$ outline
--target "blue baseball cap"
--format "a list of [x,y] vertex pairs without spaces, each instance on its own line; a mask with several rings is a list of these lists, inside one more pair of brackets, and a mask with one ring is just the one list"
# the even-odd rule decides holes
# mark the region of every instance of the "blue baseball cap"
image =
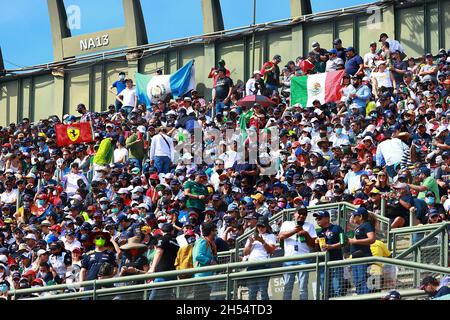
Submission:
[[431,172],[431,170],[429,168],[425,167],[421,167],[420,169],[420,173],[427,175],[425,176],[430,176]]
[[354,47],[350,47],[352,46],[348,47],[347,47],[345,51],[348,52],[350,51],[355,52],[355,51]]
[[337,54],[337,50],[333,48],[334,49],[329,50],[328,53],[331,54]]
[[228,205],[227,211],[237,211],[239,210],[239,206],[237,205],[238,204],[232,203]]
[[359,207],[357,210],[352,213],[352,216],[365,215],[369,214],[368,213],[367,209],[363,207]]
[[326,217],[330,217],[330,215],[328,211],[324,210],[322,211],[321,211],[313,213],[313,217],[317,218],[319,217],[321,218]]

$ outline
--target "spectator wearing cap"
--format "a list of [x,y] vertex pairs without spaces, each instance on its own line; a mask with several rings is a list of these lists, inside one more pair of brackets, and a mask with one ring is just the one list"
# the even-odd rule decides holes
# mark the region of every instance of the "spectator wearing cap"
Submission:
[[333,147],[339,147],[343,145],[350,145],[350,141],[348,135],[343,133],[343,125],[339,123],[336,123],[334,127],[334,131],[329,140],[332,144]]
[[[101,266],[105,263],[111,264],[114,268],[113,274],[116,274],[117,268],[117,257],[115,252],[108,249],[113,245],[115,248],[116,252],[121,251],[108,232],[96,231],[98,232],[93,232],[87,237],[87,241],[95,246],[95,248],[86,252],[81,261],[80,282],[97,279]],[[92,288],[86,287],[85,290],[89,290]],[[83,236],[80,240],[83,242]]]
[[68,251],[71,252],[76,248],[80,249],[81,247],[81,243],[76,239],[74,231],[67,231],[63,240],[64,244],[64,248]]
[[[116,95],[117,95],[123,91],[126,87],[126,83],[125,78],[126,74],[124,72],[120,72],[119,75],[118,80],[117,80],[110,86],[109,91]],[[120,112],[119,111],[122,106],[122,103],[117,99],[116,98],[114,107],[116,112]],[[116,92],[113,91],[114,87],[116,90]]]
[[78,163],[75,162],[71,164],[70,168],[71,168],[69,173],[62,177],[61,182],[65,192],[66,192],[68,197],[72,197],[77,191],[79,188],[79,181],[83,182],[85,186],[89,186],[89,183],[86,178],[83,174],[79,172],[79,167]]
[[386,215],[390,220],[391,224],[391,228],[395,228],[404,227],[409,225],[410,210],[414,205],[414,200],[409,189],[408,184],[402,182],[398,182],[392,186],[394,192],[385,194],[384,196],[387,200],[386,207]]
[[376,62],[377,67],[376,71],[372,72],[371,76],[372,84],[372,91],[375,97],[378,98],[380,94],[382,88],[383,88],[392,95],[397,87],[397,83],[394,75],[388,67],[386,60],[380,60]]
[[361,176],[363,175],[367,175],[366,171],[362,169],[361,163],[356,159],[352,159],[351,162],[351,170],[346,174],[344,178],[344,182],[347,187],[347,188],[351,194],[353,194],[358,190],[361,188]]
[[152,137],[149,156],[151,161],[150,165],[155,166],[159,174],[163,173],[165,174],[169,172],[169,169],[174,160],[174,153],[175,151],[173,143],[173,139],[167,135],[167,130],[164,128],[160,128],[159,133]]
[[337,57],[341,59],[342,59],[344,65],[346,60],[345,48],[343,47],[342,40],[339,38],[338,38],[333,41],[333,46],[335,50],[336,48],[337,53]]
[[[310,253],[315,245],[315,240],[317,236],[314,226],[310,223],[305,221],[308,214],[307,208],[302,206],[298,206],[294,214],[294,221],[286,221],[282,224],[278,238],[284,241],[284,256],[286,257]],[[309,272],[302,272],[304,271],[298,273],[299,288],[300,300],[308,300],[308,286]],[[283,299],[288,301],[292,300],[292,292],[295,279],[295,274],[291,273],[284,274],[285,285]],[[306,264],[310,262],[306,260],[298,260],[300,261],[286,262],[282,265],[287,266],[301,264]]]
[[377,52],[377,42],[373,41],[372,41],[369,46],[370,50],[369,52],[365,54],[363,59],[364,63],[365,73],[366,76],[370,77],[373,70],[376,66],[375,63],[379,58],[379,56]]
[[72,264],[72,260],[71,253],[65,250],[62,245],[59,241],[49,244],[50,255],[49,258],[49,263],[51,267],[51,271],[55,279],[57,279],[57,282],[62,283],[64,280],[68,269]]
[[357,104],[361,115],[366,115],[366,107],[370,97],[371,97],[371,90],[367,85],[362,83],[362,75],[354,75],[351,80],[352,84],[348,94],[349,102],[354,103],[352,104]]
[[226,62],[222,59],[221,58],[218,62],[217,67],[212,67],[208,76],[208,78],[212,78],[213,80],[213,88],[215,87],[218,79],[219,69],[224,68],[225,70],[225,75],[228,77],[230,77],[230,72],[226,67],[225,69]]
[[421,82],[431,81],[436,82],[437,82],[437,77],[438,68],[434,61],[433,55],[431,53],[427,53],[425,57],[426,59],[426,64],[421,67],[418,74],[420,78]]
[[426,192],[430,191],[434,193],[434,200],[436,204],[440,204],[440,198],[438,185],[435,178],[431,174],[431,170],[426,167],[421,167],[419,170],[418,180],[421,185],[409,184],[408,185],[413,191],[419,192],[417,196],[418,199],[424,199],[426,195]]
[[[202,224],[202,237],[196,241],[194,246],[192,255],[193,257],[193,264],[194,268],[208,266],[217,264],[217,247],[214,240],[217,234],[217,228],[215,224],[210,222],[206,222]],[[208,284],[199,284],[194,287],[194,300],[209,300],[211,292],[211,286]],[[213,272],[204,272],[200,273],[195,273],[193,278],[203,277],[213,275]]]
[[403,77],[404,75],[407,71],[407,63],[401,59],[401,52],[398,50],[394,50],[396,51],[392,51],[392,67],[391,65],[390,71],[392,72],[397,85],[398,86],[394,89],[398,89],[401,83],[403,83]]
[[345,64],[343,60],[339,57],[338,56],[338,51],[335,47],[328,52],[329,56],[329,58],[326,64],[325,72],[335,71],[338,70],[338,65],[343,64]]
[[441,285],[440,283],[435,277],[431,276],[426,276],[428,277],[423,278],[420,285],[420,289],[426,292],[432,300],[434,300],[438,298],[450,295],[450,287],[449,287],[445,285]]
[[[161,229],[163,233],[163,235],[158,241],[155,247],[156,251],[150,268],[149,273],[168,271],[175,270],[175,262],[179,248],[179,246],[173,233],[173,225],[170,223],[164,223]],[[162,289],[156,289],[151,292],[149,299],[152,300],[167,300],[171,298],[172,293],[170,289],[160,290]],[[172,280],[176,280],[172,277],[166,277],[164,278],[158,277],[154,279],[155,283],[167,281]]]
[[386,139],[378,144],[375,159],[376,157],[376,166],[381,167],[386,166],[386,171],[389,177],[393,178],[396,175],[395,168],[401,163],[403,155],[408,150],[408,146],[403,141],[396,137],[392,137],[392,135],[386,132],[385,135]]
[[132,79],[126,79],[125,82],[126,86],[122,91],[117,94],[116,99],[118,101],[122,104],[122,108],[125,109],[127,115],[131,113],[131,111],[132,111],[137,108],[138,98],[135,87],[134,89],[133,87],[133,83]]
[[[353,212],[351,220],[356,226],[353,232],[348,237],[348,242],[350,245],[350,252],[353,258],[369,257],[373,255],[369,246],[374,243],[376,239],[375,226],[375,220],[364,207],[360,207]],[[355,265],[351,267],[352,271],[354,285],[355,285],[357,294],[365,294],[369,293],[369,289],[367,285],[367,265],[364,264],[360,265]]]
[[128,161],[136,167],[140,169],[142,168],[142,162],[145,156],[145,149],[146,151],[144,140],[145,140],[144,135],[146,131],[145,126],[140,126],[138,127],[134,127],[131,135],[125,140],[125,145],[128,150]]
[[[317,230],[316,249],[319,251],[327,251],[329,254],[329,258],[331,261],[342,260],[343,258],[342,247],[343,243],[341,239],[344,235],[344,231],[339,225],[335,225],[330,222],[330,215],[328,211],[320,211],[313,214],[313,215],[317,224],[321,229]],[[335,268],[330,271],[330,288],[329,292],[331,297],[338,297],[342,295],[343,273],[343,268]],[[322,270],[320,275],[321,277],[321,283],[323,287],[324,271]],[[324,243],[320,244],[319,238],[325,239]]]
[[388,293],[388,294],[381,298],[383,299],[380,300],[401,300],[401,296],[399,292],[395,290],[393,290]]
[[378,41],[383,43],[385,42],[389,43],[389,47],[391,51],[399,51],[403,54],[402,56],[402,60],[407,56],[405,55],[404,54],[404,50],[402,46],[399,41],[389,38],[390,37],[386,34],[388,33],[381,33]]
[[315,54],[315,68],[318,73],[322,73],[325,72],[326,68],[325,68],[327,60],[328,60],[327,50],[323,49],[317,41],[312,42],[312,49],[311,53]]
[[230,105],[230,100],[233,87],[233,81],[230,77],[226,75],[226,70],[224,67],[220,67],[217,71],[217,78],[216,82],[214,86],[213,95],[213,100],[215,107],[216,114],[222,114],[224,109],[228,110]]
[[203,214],[209,193],[207,186],[208,178],[205,172],[201,170],[196,172],[196,176],[194,181],[190,180],[187,181],[184,186],[184,194],[187,200],[186,205],[187,210],[192,210],[198,213],[200,218],[199,220],[201,223],[204,219],[204,212]]
[[267,90],[267,93],[270,97],[276,91],[278,94],[278,89],[280,85],[280,69],[278,65],[282,60],[280,55],[276,54],[271,61],[265,62],[262,67],[260,72],[264,80],[265,86]]
[[247,81],[246,86],[246,91],[245,89],[246,96],[253,95],[262,95],[264,91],[265,88],[264,81],[261,76],[260,70],[255,70],[252,77]]
[[[276,244],[277,240],[275,235],[273,234],[269,225],[268,217],[260,217],[256,224],[256,229],[254,234],[248,238],[244,248],[244,256],[248,256],[248,262],[257,261],[263,261],[269,259],[276,248]],[[258,291],[261,295],[261,300],[269,300],[268,289],[269,278],[265,277],[248,280],[249,296],[249,300],[256,300]],[[260,265],[247,268],[247,271],[259,270],[268,268],[271,265]]]
[[364,62],[360,55],[356,53],[355,49],[352,47],[348,47],[346,50],[346,55],[347,59],[345,65],[345,69],[346,73],[352,76],[355,75],[364,75],[363,71],[364,69]]

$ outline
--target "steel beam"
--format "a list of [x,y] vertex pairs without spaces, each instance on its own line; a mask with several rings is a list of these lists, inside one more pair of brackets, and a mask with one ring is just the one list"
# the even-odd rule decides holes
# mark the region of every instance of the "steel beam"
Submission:
[[64,59],[63,44],[62,39],[66,38],[71,37],[71,32],[68,27],[67,20],[67,15],[63,0],[47,0],[47,3],[50,20],[52,35],[52,42],[53,46],[54,60],[59,61]]
[[306,15],[312,14],[312,10],[311,1],[309,0],[290,0],[291,12],[291,17],[295,18]]

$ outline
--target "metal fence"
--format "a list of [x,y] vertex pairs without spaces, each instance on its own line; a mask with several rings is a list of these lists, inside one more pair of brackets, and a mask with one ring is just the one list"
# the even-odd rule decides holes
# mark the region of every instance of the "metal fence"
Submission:
[[[18,290],[8,293],[16,299],[49,300],[82,299],[107,300],[113,299],[130,300],[164,299],[195,300],[201,299],[224,300],[243,300],[266,299],[272,300],[323,299],[377,299],[394,289],[405,293],[406,297],[411,298],[423,297],[424,293],[417,289],[421,279],[428,275],[433,275],[441,281],[448,279],[450,272],[448,268],[417,263],[390,258],[372,257],[334,261],[328,261],[326,253],[317,253],[288,258],[279,258],[258,262],[235,263],[180,271],[174,271],[93,281],[77,284],[84,289],[78,292],[63,292],[75,286],[66,285]],[[367,270],[367,276],[362,287],[353,274],[359,270]],[[198,278],[180,278],[184,276],[207,271],[213,273],[222,272],[224,273]],[[147,282],[150,278],[161,277],[169,280],[164,282]],[[340,276],[337,270],[342,270],[343,280],[339,282],[334,281]],[[296,263],[295,265],[279,265],[287,262]],[[336,284],[341,284],[340,290],[336,290]]]

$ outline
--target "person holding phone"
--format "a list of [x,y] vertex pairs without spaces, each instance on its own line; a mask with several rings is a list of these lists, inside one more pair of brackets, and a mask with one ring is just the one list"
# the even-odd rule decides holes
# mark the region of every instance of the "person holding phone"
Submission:
[[[267,217],[259,217],[256,226],[254,235],[248,238],[244,250],[244,255],[248,257],[248,262],[267,260],[276,248],[276,237],[271,231]],[[257,293],[260,292],[261,296],[261,300],[269,300],[268,291],[269,277],[265,277],[261,278],[253,278],[248,280],[249,300],[257,300]],[[249,267],[247,271],[266,269],[270,265],[257,265],[259,266]]]
[[[315,247],[315,242],[317,235],[313,224],[305,221],[308,215],[307,208],[303,206],[298,206],[294,214],[294,221],[284,221],[280,229],[279,240],[284,240],[284,257],[311,253]],[[308,300],[308,286],[309,272],[300,271],[302,272],[298,272],[299,290],[300,300]],[[292,292],[295,279],[295,273],[288,273],[284,275],[285,287],[283,297],[284,300],[292,300]],[[311,263],[308,259],[295,261],[285,262],[282,266],[288,266]]]

